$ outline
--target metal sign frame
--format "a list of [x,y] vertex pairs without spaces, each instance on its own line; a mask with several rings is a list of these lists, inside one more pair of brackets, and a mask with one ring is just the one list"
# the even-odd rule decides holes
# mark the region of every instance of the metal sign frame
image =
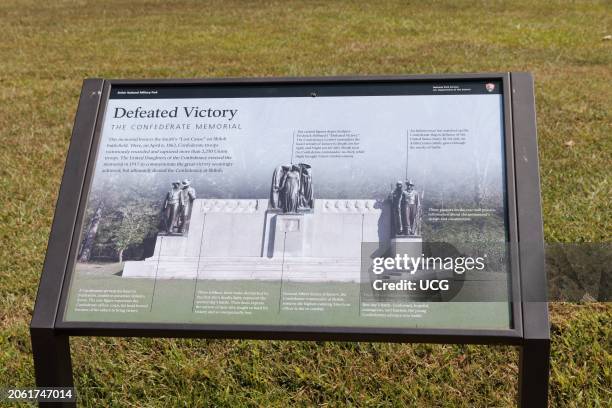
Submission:
[[[492,344],[506,344],[520,347],[519,405],[523,407],[547,406],[550,344],[542,224],[533,81],[530,73],[495,73],[491,74],[427,75],[372,77],[333,77],[311,78],[122,80],[88,79],[84,81],[59,194],[32,320],[30,325],[37,386],[73,386],[69,343],[69,336],[244,338],[256,339],[366,341]],[[113,86],[185,86],[202,85],[217,88],[238,87],[260,93],[262,87],[297,87],[305,92],[305,96],[336,85],[350,89],[351,85],[385,84],[414,83],[426,81],[484,80],[500,80],[503,85],[504,111],[505,158],[512,294],[510,304],[513,328],[506,330],[379,328],[345,327],[150,323],[72,322],[63,320],[67,291],[74,268],[83,218],[97,152],[105,109]]]

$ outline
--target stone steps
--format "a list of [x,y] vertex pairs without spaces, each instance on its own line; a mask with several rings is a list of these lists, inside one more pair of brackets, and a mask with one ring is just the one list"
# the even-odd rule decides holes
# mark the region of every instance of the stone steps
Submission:
[[204,279],[227,280],[277,280],[302,281],[306,282],[327,281],[358,282],[360,278],[360,259],[348,258],[288,258],[284,260],[276,258],[243,257],[221,258],[201,258],[198,263],[198,258],[176,258],[162,257],[159,261],[155,259],[149,259],[144,262],[127,262],[123,273],[124,277],[136,278],[145,277],[149,278],[156,277],[162,279],[176,278],[181,279]]

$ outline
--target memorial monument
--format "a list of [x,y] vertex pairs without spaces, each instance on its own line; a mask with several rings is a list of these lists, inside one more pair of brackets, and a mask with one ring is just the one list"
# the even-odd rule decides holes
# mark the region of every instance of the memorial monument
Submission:
[[188,180],[173,183],[173,189],[168,192],[164,204],[164,222],[171,227],[158,234],[153,256],[142,261],[126,261],[122,276],[131,277],[234,279],[279,280],[282,274],[284,280],[359,282],[362,242],[390,242],[393,237],[389,212],[383,209],[389,204],[379,199],[314,199],[312,169],[307,163],[277,166],[273,172],[269,199],[197,199],[195,189]]
[[280,165],[274,170],[271,185],[269,207],[273,210],[280,210],[284,213],[295,213],[307,211],[314,208],[314,199],[312,181],[312,170],[310,165],[303,163],[298,164],[286,165]]
[[390,194],[387,200],[391,208],[393,235],[391,239],[391,252],[393,256],[407,254],[408,256],[417,257],[421,255],[422,251],[422,238],[421,233],[422,215],[421,204],[422,198],[419,193],[415,188],[415,183],[411,180],[405,181],[406,189],[404,191],[404,184],[400,180],[396,183],[395,188]]

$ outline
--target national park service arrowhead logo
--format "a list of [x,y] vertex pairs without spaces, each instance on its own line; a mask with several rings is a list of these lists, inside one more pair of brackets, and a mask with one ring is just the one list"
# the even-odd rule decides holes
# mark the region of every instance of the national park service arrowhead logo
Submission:
[[495,84],[491,83],[487,83],[485,86],[487,91],[489,92],[493,92],[495,89]]

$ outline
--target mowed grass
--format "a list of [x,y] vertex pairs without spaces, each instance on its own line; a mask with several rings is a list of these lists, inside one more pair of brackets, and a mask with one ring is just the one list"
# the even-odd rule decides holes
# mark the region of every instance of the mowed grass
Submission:
[[[77,1],[1,1],[0,10],[0,386],[34,386],[28,327],[43,260],[82,79],[88,77],[116,78],[352,75],[503,71],[530,71],[535,75],[544,216],[546,240],[564,242],[610,242],[611,155],[610,114],[612,90],[612,41],[603,38],[612,33],[612,8],[609,2],[562,2],[539,0],[516,2],[433,1],[429,2],[263,2]],[[517,391],[518,355],[513,347],[396,344],[79,338],[71,341],[75,376],[82,406],[416,406],[479,407],[512,406]],[[612,404],[612,307],[608,304],[551,304],[553,346],[550,404],[556,407],[604,407]]]

